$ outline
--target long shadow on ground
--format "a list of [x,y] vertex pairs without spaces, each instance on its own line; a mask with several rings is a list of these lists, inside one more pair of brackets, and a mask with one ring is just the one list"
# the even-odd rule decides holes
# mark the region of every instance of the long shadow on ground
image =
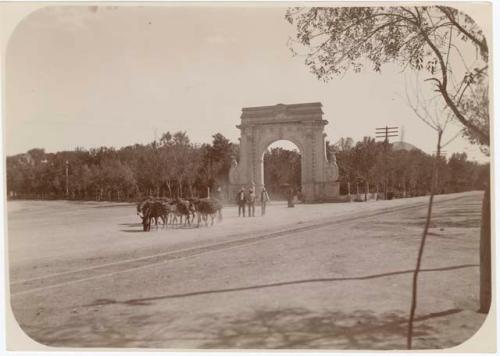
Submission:
[[[109,305],[114,304],[121,304],[133,306],[136,305],[150,305],[155,301],[170,299],[181,298],[205,295],[244,291],[251,290],[278,287],[301,284],[350,281],[357,280],[366,280],[393,276],[412,273],[415,271],[413,270],[403,270],[401,271],[397,271],[365,276],[351,277],[320,278],[279,282],[275,283],[240,287],[215,290],[205,290],[186,293],[157,296],[120,301],[113,299],[96,299],[93,303],[83,306],[88,307]],[[464,265],[449,266],[445,267],[421,269],[420,272],[433,272],[453,270],[480,266],[476,264],[462,264]]]
[[[412,269],[355,277],[324,278],[291,281],[214,290],[202,290],[179,294],[173,294],[126,300],[98,299],[87,305],[82,305],[77,309],[88,312],[75,314],[64,324],[21,325],[23,329],[35,340],[48,345],[74,347],[139,347],[219,349],[326,349],[385,350],[404,349],[407,327],[407,311],[395,310],[384,313],[377,313],[372,310],[310,310],[303,308],[264,308],[233,315],[200,311],[192,315],[181,310],[164,312],[154,307],[155,303],[164,300],[278,287],[296,284],[327,283],[355,280],[366,280],[411,273]],[[464,341],[458,336],[444,336],[447,325],[447,319],[463,311],[457,308],[416,316],[414,327],[414,348],[442,348],[454,346]],[[478,267],[474,264],[459,265],[421,270],[425,273]],[[111,315],[116,311],[116,305],[124,305],[136,310],[126,308],[120,311],[120,322],[103,309],[109,306]],[[134,309],[152,305],[154,309]],[[335,300],[331,305],[335,309]],[[179,328],[178,320],[183,327]]]

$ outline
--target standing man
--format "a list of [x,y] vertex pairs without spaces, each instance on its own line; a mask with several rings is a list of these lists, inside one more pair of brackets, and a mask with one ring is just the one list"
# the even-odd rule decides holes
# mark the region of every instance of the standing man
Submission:
[[295,193],[295,192],[293,187],[290,187],[288,191],[287,202],[288,200],[288,207],[294,207],[294,203],[293,201]]
[[250,188],[249,193],[247,197],[248,211],[248,216],[251,217],[255,217],[255,205],[256,195],[253,188]]
[[222,200],[222,190],[220,186],[221,185],[217,185],[217,186],[214,193],[214,198],[219,199],[217,200]]
[[267,191],[265,187],[263,185],[260,196],[261,206],[261,216],[263,216],[265,215],[266,207],[266,203],[271,200],[270,199]]
[[244,187],[241,187],[240,191],[237,194],[238,215],[239,216],[241,216],[241,212],[244,218],[245,216],[245,208],[246,196]]

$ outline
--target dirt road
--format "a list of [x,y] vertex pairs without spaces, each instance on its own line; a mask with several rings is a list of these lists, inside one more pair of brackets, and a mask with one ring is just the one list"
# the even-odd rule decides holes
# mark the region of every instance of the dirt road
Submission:
[[[404,349],[412,272],[424,221],[426,197],[388,201],[342,204],[298,205],[291,210],[281,203],[268,206],[266,217],[238,218],[235,209],[224,209],[224,221],[214,226],[197,228],[184,227],[160,229],[144,234],[133,205],[104,203],[46,202],[8,202],[8,213],[10,285],[12,309],[21,326],[30,337],[46,345],[76,347],[122,347],[250,349],[261,348],[305,349]],[[425,253],[420,283],[414,345],[418,348],[443,348],[458,345],[474,334],[485,317],[476,313],[479,277],[478,257],[481,192],[437,196],[433,223]]]

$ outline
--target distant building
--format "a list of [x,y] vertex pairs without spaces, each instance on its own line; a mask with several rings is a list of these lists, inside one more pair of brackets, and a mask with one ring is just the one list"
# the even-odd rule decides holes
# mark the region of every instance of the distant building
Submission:
[[392,143],[392,149],[396,151],[401,150],[411,151],[414,150],[422,151],[422,150],[415,146],[409,143],[401,141],[396,142]]

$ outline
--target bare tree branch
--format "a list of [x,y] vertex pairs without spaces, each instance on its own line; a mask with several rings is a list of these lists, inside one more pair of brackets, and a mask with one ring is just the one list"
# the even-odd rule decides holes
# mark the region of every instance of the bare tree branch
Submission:
[[454,16],[448,8],[444,6],[437,6],[438,9],[448,18],[450,22],[452,22],[457,29],[475,43],[479,47],[481,52],[486,59],[488,58],[488,53],[489,51],[484,37],[480,40],[467,30],[456,20]]

